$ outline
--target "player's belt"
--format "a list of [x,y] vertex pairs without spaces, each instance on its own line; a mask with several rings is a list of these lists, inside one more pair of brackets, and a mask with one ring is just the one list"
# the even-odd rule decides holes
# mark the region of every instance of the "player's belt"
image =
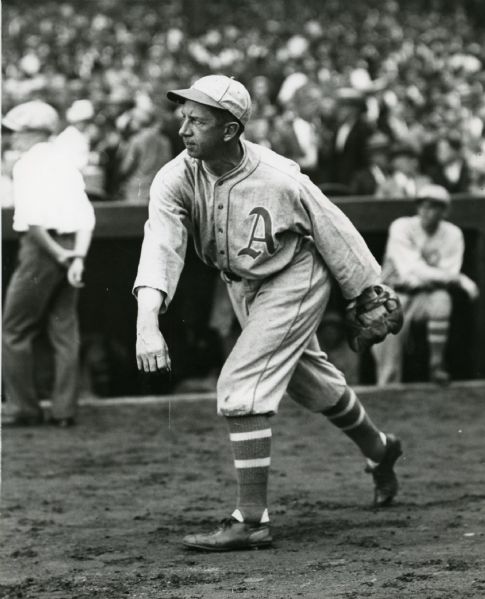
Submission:
[[242,281],[242,277],[239,276],[229,271],[222,271],[222,275],[224,280],[227,282],[238,282]]

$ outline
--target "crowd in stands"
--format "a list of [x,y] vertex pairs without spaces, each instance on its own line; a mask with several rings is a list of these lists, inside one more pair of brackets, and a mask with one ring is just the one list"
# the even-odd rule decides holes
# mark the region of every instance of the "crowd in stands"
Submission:
[[[160,166],[181,151],[177,112],[165,99],[166,90],[185,86],[201,75],[217,72],[235,76],[251,90],[254,114],[244,135],[293,159],[329,195],[359,194],[380,197],[413,197],[424,182],[437,182],[453,193],[485,194],[485,20],[480,18],[479,3],[422,2],[364,0],[344,6],[336,0],[298,2],[278,0],[242,2],[235,6],[216,0],[199,3],[193,0],[79,2],[75,0],[34,2],[8,0],[3,7],[3,111],[22,101],[39,98],[52,103],[65,117],[62,143],[76,145],[91,198],[102,200],[124,200],[146,203],[151,179]],[[7,178],[12,157],[6,139],[3,144],[3,176]]]

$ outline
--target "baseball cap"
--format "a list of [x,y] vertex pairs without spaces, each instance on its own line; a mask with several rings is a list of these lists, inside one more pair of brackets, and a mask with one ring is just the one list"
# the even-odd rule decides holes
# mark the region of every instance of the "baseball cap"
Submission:
[[48,131],[53,132],[57,129],[59,118],[57,111],[50,105],[40,100],[35,100],[20,104],[10,110],[2,120],[2,125],[11,130],[17,132],[36,130]]
[[91,120],[94,116],[94,108],[90,100],[84,99],[86,100],[78,100],[74,101],[70,108],[66,111],[66,118],[69,123],[74,123]]
[[443,187],[439,185],[433,184],[427,184],[422,187],[419,191],[416,200],[418,202],[425,200],[429,200],[449,205],[451,200],[449,192]]
[[187,100],[191,100],[206,105],[229,111],[244,127],[249,120],[251,112],[251,99],[248,91],[243,84],[232,78],[222,75],[210,75],[201,78],[194,82],[190,88],[186,89],[172,90],[167,93],[168,99],[174,102],[183,103]]

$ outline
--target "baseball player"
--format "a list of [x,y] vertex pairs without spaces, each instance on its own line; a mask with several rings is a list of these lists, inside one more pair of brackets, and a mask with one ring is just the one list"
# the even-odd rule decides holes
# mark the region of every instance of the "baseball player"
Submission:
[[[320,348],[315,334],[329,299],[332,277],[337,281],[347,301],[364,296],[375,299],[375,285],[380,281],[380,268],[357,231],[341,211],[325,197],[296,164],[266,148],[243,140],[241,135],[251,113],[251,99],[245,87],[235,79],[213,74],[196,81],[190,88],[168,92],[168,99],[181,104],[182,121],[179,133],[187,148],[158,172],[151,187],[149,210],[134,291],[138,300],[137,351],[138,369],[148,372],[170,369],[169,351],[159,329],[158,316],[169,308],[182,270],[189,232],[193,235],[196,249],[203,262],[220,270],[243,331],[221,370],[217,388],[218,413],[227,419],[238,484],[236,510],[214,532],[187,535],[182,542],[192,549],[221,551],[265,546],[272,543],[267,497],[272,419],[286,390],[293,399],[315,413],[321,413],[353,440],[368,460],[367,469],[373,474],[376,506],[389,505],[399,489],[393,465],[401,454],[400,440],[377,429],[352,389]],[[380,318],[381,310],[369,310],[370,317]]]
[[3,369],[6,403],[3,424],[11,426],[37,425],[43,422],[43,413],[35,394],[33,341],[45,325],[54,351],[55,375],[52,402],[51,423],[64,427],[74,424],[78,394],[78,361],[80,341],[78,328],[77,303],[79,289],[82,285],[85,258],[88,251],[95,222],[94,210],[86,195],[81,174],[50,139],[58,126],[58,115],[53,107],[41,101],[33,101],[18,105],[6,114],[1,124],[12,131],[12,145],[21,154],[13,169],[13,185],[15,205],[13,228],[20,236],[18,263],[7,290],[3,314]]
[[463,289],[472,300],[479,296],[476,284],[461,272],[464,249],[463,233],[457,226],[445,220],[450,204],[450,195],[444,187],[432,184],[422,187],[416,201],[417,215],[399,218],[391,224],[383,265],[383,280],[398,292],[404,314],[404,325],[398,334],[388,337],[381,343],[374,345],[372,349],[376,361],[377,383],[383,385],[401,381],[403,350],[410,331],[411,324],[416,321],[426,323],[427,339],[429,350],[429,375],[432,382],[443,385],[448,383],[450,378],[445,363],[445,356],[452,305],[450,289],[454,287]]

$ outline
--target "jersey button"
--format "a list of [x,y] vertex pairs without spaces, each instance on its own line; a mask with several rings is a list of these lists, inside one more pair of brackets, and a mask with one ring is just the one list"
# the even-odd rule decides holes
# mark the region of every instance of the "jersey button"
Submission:
[[225,231],[223,229],[219,227],[218,230],[219,233],[223,233]]
[[220,250],[219,252],[222,256],[223,254],[224,256],[225,252],[224,250]]
[[218,186],[222,186],[223,185],[223,181],[219,181],[221,182],[218,182]]
[[221,204],[219,204],[218,207],[219,210],[223,209],[223,205]]

